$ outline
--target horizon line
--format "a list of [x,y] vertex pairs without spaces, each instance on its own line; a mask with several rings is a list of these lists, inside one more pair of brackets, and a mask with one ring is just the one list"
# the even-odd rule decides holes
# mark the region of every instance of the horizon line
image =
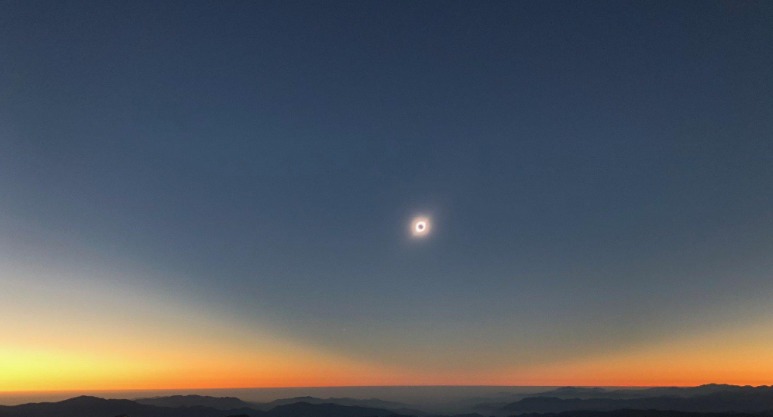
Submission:
[[517,388],[545,388],[566,387],[589,388],[654,388],[665,387],[686,388],[713,385],[723,385],[745,387],[769,387],[773,384],[741,384],[710,382],[706,383],[692,384],[613,385],[560,384],[556,385],[517,385],[495,384],[474,384],[470,385],[456,384],[420,384],[398,385],[329,385],[307,386],[259,386],[225,387],[208,387],[160,388],[84,388],[41,390],[0,390],[0,394],[23,393],[65,393],[81,391],[100,392],[160,391],[182,391],[215,390],[288,389],[312,389],[339,388],[343,389],[350,388],[469,388]]

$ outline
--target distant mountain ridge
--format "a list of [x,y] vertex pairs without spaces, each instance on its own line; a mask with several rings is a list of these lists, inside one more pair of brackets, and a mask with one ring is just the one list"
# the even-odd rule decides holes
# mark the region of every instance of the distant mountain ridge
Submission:
[[235,397],[218,397],[195,395],[175,395],[171,396],[166,396],[139,398],[133,401],[142,404],[164,407],[184,407],[201,406],[224,410],[228,410],[242,408],[255,408],[258,403],[249,403]]
[[591,387],[562,387],[531,396],[546,396],[564,398],[637,398],[670,396],[683,397],[690,397],[700,395],[706,395],[721,392],[741,392],[753,390],[766,390],[769,386],[761,386],[757,387],[749,386],[742,386],[723,384],[706,384],[694,387],[663,387],[620,389],[611,390],[603,388]]
[[248,409],[221,410],[208,407],[199,406],[171,408],[142,404],[130,400],[108,399],[86,396],[81,396],[58,402],[31,403],[13,406],[0,406],[0,417],[114,417],[119,416],[142,417],[225,417],[231,415],[241,415],[251,417],[264,417],[264,412]]
[[[710,384],[704,386],[685,388],[674,387],[631,389],[615,389],[572,387],[564,387],[535,394],[497,407],[484,415],[509,417],[773,417],[773,386],[739,386]],[[395,410],[388,407],[405,407],[401,403],[372,399],[298,397],[278,400],[267,403],[250,403],[234,397],[213,397],[194,395],[176,395],[165,397],[141,398],[137,400],[109,399],[87,396],[77,397],[58,402],[31,403],[13,406],[0,406],[0,417],[262,417],[484,417],[482,413],[464,414],[433,414],[417,410],[403,409]],[[368,407],[369,403],[386,407]]]
[[616,410],[614,411],[570,411],[558,413],[538,414],[523,414],[518,417],[771,417],[773,414],[767,413],[760,414],[740,413],[701,413],[661,410]]
[[390,410],[355,406],[344,406],[330,403],[324,404],[313,404],[305,402],[300,402],[296,403],[276,406],[266,413],[271,417],[380,417],[399,416]]
[[[188,405],[180,406],[161,406],[141,403],[136,401],[117,399],[106,399],[88,396],[81,396],[58,402],[31,403],[13,406],[0,406],[0,417],[115,417],[119,416],[136,417],[224,417],[233,416],[258,417],[404,417],[389,410],[383,409],[332,404],[313,404],[301,402],[276,406],[267,412],[248,407],[221,409],[210,406],[196,405],[196,401],[221,406],[230,403],[236,403],[233,398],[226,398],[191,396],[177,396],[164,403],[169,404],[174,400]],[[157,403],[160,398],[151,399]]]
[[411,409],[408,405],[397,402],[380,400],[376,398],[364,399],[359,399],[343,397],[339,398],[321,398],[308,396],[285,398],[264,403],[256,402],[247,402],[235,397],[218,397],[195,395],[175,395],[171,396],[165,396],[138,398],[133,401],[143,404],[165,407],[205,406],[225,410],[240,408],[251,408],[257,410],[268,411],[278,406],[298,403],[319,404],[327,404],[384,409],[389,410],[394,413],[421,416],[428,414],[420,410]]
[[407,408],[407,405],[398,402],[386,401],[374,398],[369,399],[341,398],[320,398],[307,396],[295,397],[275,400],[267,403],[263,403],[257,404],[264,409],[269,409],[277,406],[302,402],[310,404],[335,404],[339,405],[391,409],[391,410]]
[[[579,410],[608,411],[627,409],[632,410],[664,410],[701,413],[716,412],[756,413],[773,411],[773,387],[765,386],[758,387],[709,384],[697,387],[681,388],[677,387],[649,388],[638,390],[610,390],[567,387],[524,398],[492,410],[496,415],[519,415],[529,413],[556,413]],[[552,394],[564,396],[548,396]]]

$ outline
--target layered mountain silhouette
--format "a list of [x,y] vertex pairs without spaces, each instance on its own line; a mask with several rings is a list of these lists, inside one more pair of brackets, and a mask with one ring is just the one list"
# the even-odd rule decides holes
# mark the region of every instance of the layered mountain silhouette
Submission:
[[697,387],[684,388],[674,387],[640,389],[610,390],[595,388],[582,388],[566,387],[521,399],[504,405],[492,404],[480,404],[476,408],[497,415],[506,416],[533,413],[557,413],[581,410],[602,411],[625,410],[663,410],[706,413],[715,412],[757,413],[773,411],[773,387],[765,386],[756,387],[711,384]]
[[615,398],[624,399],[633,398],[664,397],[668,396],[679,397],[689,397],[712,394],[720,392],[727,392],[736,393],[747,392],[753,390],[764,390],[769,387],[762,386],[758,387],[729,385],[725,384],[707,384],[694,387],[660,387],[633,389],[617,389],[613,390],[601,388],[589,387],[562,387],[532,396],[545,396],[563,398]]
[[312,404],[335,404],[339,405],[363,407],[378,408],[393,410],[410,408],[405,404],[390,401],[386,401],[374,398],[370,399],[338,398],[320,398],[308,396],[297,397],[275,400],[267,403],[257,404],[262,408],[267,410],[279,405],[284,405],[302,402]]
[[24,404],[15,406],[0,406],[0,417],[115,417],[119,416],[140,417],[225,417],[231,415],[242,415],[252,417],[263,417],[265,413],[247,408],[228,410],[221,410],[209,407],[200,406],[182,407],[173,408],[148,405],[129,400],[107,399],[86,396],[82,396],[58,402]]
[[345,406],[334,404],[312,404],[305,402],[299,402],[299,403],[280,405],[266,412],[266,417],[377,417],[400,416],[389,410],[355,406]]
[[[216,408],[238,403],[232,398],[223,398],[187,396],[179,396],[189,398],[175,398],[168,401],[153,399],[156,403],[165,402],[167,406],[151,405],[129,400],[108,399],[86,396],[82,396],[58,402],[34,403],[12,406],[0,406],[0,417],[180,417],[225,417],[232,416],[257,417],[401,417],[392,411],[383,409],[332,404],[313,404],[302,402],[277,406],[267,411],[258,410],[250,407],[226,408]],[[177,406],[169,406],[175,401],[183,405]],[[210,406],[196,405],[198,404],[210,404]]]
[[768,417],[772,415],[768,413],[761,414],[739,413],[701,413],[661,410],[616,410],[614,411],[570,411],[558,413],[538,414],[523,414],[518,417]]
[[142,404],[164,407],[186,407],[201,406],[224,410],[229,410],[241,408],[256,408],[258,404],[246,402],[234,397],[218,397],[195,395],[176,395],[172,396],[165,396],[146,398],[140,398],[133,401]]
[[[693,388],[610,389],[566,387],[543,392],[502,405],[482,404],[478,408],[489,408],[491,413],[462,414],[443,416],[406,408],[405,404],[374,399],[330,398],[298,397],[273,401],[269,403],[250,403],[234,397],[213,397],[194,395],[180,395],[133,400],[104,399],[96,397],[82,396],[58,402],[34,403],[11,406],[0,406],[0,417],[274,417],[482,417],[486,415],[528,417],[773,417],[773,387],[765,386],[755,387],[712,384]],[[372,407],[367,405],[380,405],[384,407]]]
[[228,410],[240,408],[251,408],[257,410],[267,411],[279,406],[299,403],[316,404],[332,404],[346,406],[373,408],[389,410],[394,414],[417,416],[425,416],[429,413],[414,409],[403,403],[382,400],[375,398],[368,399],[342,398],[320,398],[307,396],[278,399],[267,403],[251,402],[246,402],[234,397],[216,397],[196,395],[175,395],[135,399],[137,403],[165,407],[177,407],[204,406],[224,410]]

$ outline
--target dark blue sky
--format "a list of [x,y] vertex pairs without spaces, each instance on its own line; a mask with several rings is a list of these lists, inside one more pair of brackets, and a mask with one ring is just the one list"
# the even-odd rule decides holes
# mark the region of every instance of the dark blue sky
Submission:
[[[732,323],[758,323],[770,310],[773,281],[773,3],[754,1],[338,2],[43,2],[4,2],[0,16],[0,228],[8,272],[18,263],[129,271],[128,278],[95,274],[92,280],[164,293],[196,312],[226,317],[237,326],[261,326],[295,343],[381,364],[401,364],[431,373],[525,366],[614,351]],[[406,227],[417,213],[433,218],[433,234],[422,241],[409,240]]]

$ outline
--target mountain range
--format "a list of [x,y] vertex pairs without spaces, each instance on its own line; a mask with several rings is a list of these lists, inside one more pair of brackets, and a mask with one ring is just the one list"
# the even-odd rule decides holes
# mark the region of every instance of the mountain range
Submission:
[[475,405],[477,413],[442,415],[421,411],[402,403],[375,399],[297,397],[277,400],[265,403],[249,402],[233,397],[214,397],[195,395],[179,395],[128,400],[82,396],[58,402],[31,403],[13,406],[0,406],[0,417],[251,417],[482,417],[486,416],[555,417],[773,417],[773,387],[767,386],[756,387],[712,384],[689,388],[673,387],[632,389],[613,389],[574,387],[564,387],[535,394],[507,403],[486,403]]
[[478,412],[500,416],[520,415],[530,413],[556,413],[581,410],[603,411],[624,410],[663,410],[706,413],[711,412],[730,412],[753,413],[768,412],[773,410],[773,386],[761,386],[757,387],[714,384],[709,384],[696,387],[664,387],[637,389],[614,389],[565,387],[526,397],[507,403],[487,403],[477,404],[474,408]]
[[[171,399],[170,403],[175,401],[186,405],[174,406],[164,406],[145,404],[131,400],[109,399],[87,396],[82,396],[58,402],[32,403],[13,406],[0,406],[0,417],[226,417],[230,416],[249,417],[384,417],[397,416],[394,412],[382,409],[332,404],[313,404],[302,402],[275,406],[268,412],[249,407],[221,408],[230,403],[238,404],[231,398],[198,397],[200,398]],[[209,406],[197,405],[196,399]]]

